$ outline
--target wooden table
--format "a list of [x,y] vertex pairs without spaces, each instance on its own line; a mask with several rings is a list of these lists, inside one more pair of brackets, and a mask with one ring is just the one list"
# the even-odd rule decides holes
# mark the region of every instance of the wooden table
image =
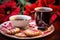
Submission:
[[[54,23],[55,25],[55,30],[52,34],[42,38],[38,38],[37,40],[60,40],[60,22],[56,22]],[[1,34],[0,35],[0,40],[17,40],[19,39],[15,39],[7,37]],[[34,40],[36,40],[35,38]],[[56,25],[57,24],[59,25]]]

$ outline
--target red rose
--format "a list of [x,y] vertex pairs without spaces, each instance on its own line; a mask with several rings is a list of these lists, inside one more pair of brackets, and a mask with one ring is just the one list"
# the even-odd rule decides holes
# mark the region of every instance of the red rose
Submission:
[[4,5],[0,5],[0,14],[4,14],[5,13],[4,10],[5,6]]
[[44,6],[44,1],[42,0],[37,0],[37,7],[41,7]]
[[11,7],[12,9],[16,8],[16,2],[12,1],[8,1],[10,2],[6,2],[2,5],[5,5],[5,7]]
[[5,15],[4,14],[0,14],[0,23],[4,22]]
[[55,2],[55,0],[44,0],[45,5],[48,6],[50,4],[56,3]]
[[18,15],[20,12],[20,8],[18,7],[11,13],[9,14],[11,15],[5,16],[7,17],[3,20],[5,21],[9,20],[9,17],[13,15]]
[[26,5],[26,10],[24,11],[24,15],[28,15],[32,17],[33,20],[34,18],[34,8],[38,7],[37,6],[37,5],[38,4],[34,3],[30,5]]
[[[7,1],[9,2],[6,2],[1,5],[0,6],[0,16],[1,14],[0,19],[0,23],[4,22],[5,21],[9,20],[9,17],[13,15],[18,15],[20,11],[20,8],[16,6],[16,2],[12,1]],[[8,8],[12,9],[7,11],[11,11],[11,13],[7,14],[6,8],[7,9]],[[6,12],[6,13],[5,14],[5,12]]]
[[[26,5],[26,10],[24,12],[25,15],[29,15],[33,18],[31,19],[34,19],[34,10],[36,7],[40,7],[44,6],[44,1],[40,0],[37,0],[37,2],[30,5]],[[30,15],[31,14],[33,15]]]
[[35,10],[33,9],[37,7],[37,3],[33,3],[32,5],[31,3],[31,10]]
[[56,22],[55,21],[57,17],[57,15],[55,14],[53,14],[50,20],[50,23]]
[[30,5],[26,5],[26,7],[25,7],[27,12],[30,12],[31,10],[31,6]]
[[4,4],[0,5],[0,9],[4,9],[6,7],[3,5]]

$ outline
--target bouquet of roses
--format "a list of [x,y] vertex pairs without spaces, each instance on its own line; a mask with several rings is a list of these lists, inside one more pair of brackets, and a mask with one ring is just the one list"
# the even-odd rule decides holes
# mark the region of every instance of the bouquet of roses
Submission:
[[[57,12],[55,13],[59,16],[58,17],[60,17],[59,9],[60,10],[59,8],[60,6],[55,6],[52,4],[56,1],[54,0],[48,0],[50,1],[44,0],[32,0],[34,1],[30,0],[7,0],[9,1],[5,0],[3,1],[1,0],[0,3],[0,23],[1,23],[8,20],[10,16],[15,15],[21,14],[20,15],[22,14],[27,15],[28,15],[32,17],[33,20],[34,18],[34,9],[37,7],[47,7],[45,6],[53,8],[54,12]],[[54,13],[54,15],[52,15],[52,18],[51,18],[53,22],[57,17]]]

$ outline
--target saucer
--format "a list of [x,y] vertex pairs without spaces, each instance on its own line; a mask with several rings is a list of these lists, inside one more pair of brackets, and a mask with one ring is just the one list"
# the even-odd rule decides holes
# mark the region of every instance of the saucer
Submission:
[[[48,30],[44,31],[42,31],[42,34],[37,36],[31,37],[18,37],[14,35],[11,35],[7,34],[3,31],[5,27],[6,28],[9,29],[13,28],[12,23],[11,25],[11,21],[7,21],[3,23],[0,25],[0,33],[8,37],[14,38],[17,39],[30,39],[41,38],[49,35],[53,33],[55,29],[53,25],[50,26]],[[35,21],[33,21],[28,24],[36,28],[37,30],[37,26],[35,25]],[[2,31],[2,29],[3,29],[3,30]]]

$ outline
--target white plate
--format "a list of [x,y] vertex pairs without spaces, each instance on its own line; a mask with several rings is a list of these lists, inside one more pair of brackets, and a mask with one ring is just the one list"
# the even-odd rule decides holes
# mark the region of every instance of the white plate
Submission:
[[[46,31],[42,32],[43,34],[38,36],[32,37],[15,37],[17,36],[7,34],[2,31],[1,30],[2,27],[3,29],[2,25],[7,24],[11,21],[9,21],[2,23],[0,26],[0,33],[8,37],[19,39],[29,39],[40,38],[47,36],[54,32],[54,30],[55,30],[53,25],[50,26],[50,31],[48,32]],[[45,34],[45,32],[46,32],[46,33]]]

